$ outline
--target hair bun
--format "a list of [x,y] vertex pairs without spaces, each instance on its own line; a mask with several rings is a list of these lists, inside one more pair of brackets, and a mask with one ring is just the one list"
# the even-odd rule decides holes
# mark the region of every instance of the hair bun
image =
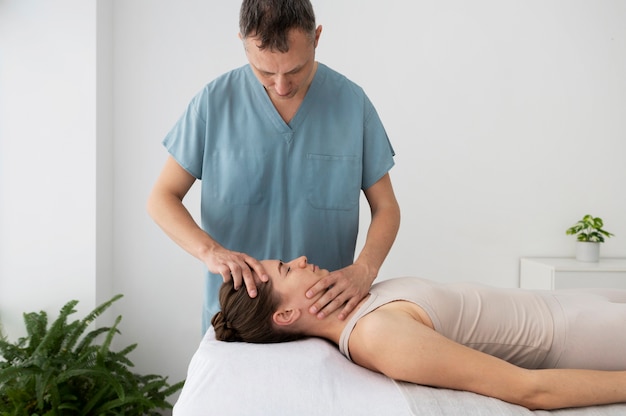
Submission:
[[223,341],[232,342],[240,341],[240,337],[238,336],[237,331],[230,327],[223,312],[219,310],[214,316],[211,321],[215,331],[216,339]]

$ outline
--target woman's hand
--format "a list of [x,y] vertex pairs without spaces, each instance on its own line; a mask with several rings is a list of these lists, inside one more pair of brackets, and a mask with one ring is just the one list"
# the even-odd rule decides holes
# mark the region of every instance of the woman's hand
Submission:
[[357,264],[353,264],[342,269],[332,272],[327,276],[323,278],[306,292],[306,297],[311,299],[323,292],[323,294],[309,309],[310,313],[315,314],[320,320],[329,315],[343,306],[338,318],[342,320],[346,318],[369,292],[373,280],[368,278],[368,272],[366,266]]

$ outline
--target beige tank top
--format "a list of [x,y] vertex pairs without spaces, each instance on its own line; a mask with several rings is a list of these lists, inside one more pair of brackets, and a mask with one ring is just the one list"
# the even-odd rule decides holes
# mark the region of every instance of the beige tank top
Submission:
[[348,348],[348,341],[353,328],[361,317],[387,303],[400,300],[411,302],[423,308],[433,322],[435,330],[450,339],[472,348],[500,358],[519,366],[527,368],[540,368],[552,345],[554,326],[552,314],[541,292],[516,289],[495,288],[472,283],[443,284],[424,279],[412,277],[405,277],[382,281],[373,285],[369,297],[349,320],[340,337],[339,349],[347,358],[351,359]]

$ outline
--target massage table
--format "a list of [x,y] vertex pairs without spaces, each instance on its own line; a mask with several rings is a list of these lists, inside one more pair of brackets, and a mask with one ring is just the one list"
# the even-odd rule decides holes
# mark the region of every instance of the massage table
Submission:
[[334,345],[324,339],[310,338],[287,343],[269,344],[230,343],[216,340],[214,331],[211,327],[203,338],[189,365],[185,384],[173,410],[173,416],[235,415],[286,416],[351,416],[448,416],[452,415],[479,416],[626,416],[626,404],[620,404],[548,411],[534,411],[496,399],[469,392],[427,387],[394,380],[356,365],[345,358]]

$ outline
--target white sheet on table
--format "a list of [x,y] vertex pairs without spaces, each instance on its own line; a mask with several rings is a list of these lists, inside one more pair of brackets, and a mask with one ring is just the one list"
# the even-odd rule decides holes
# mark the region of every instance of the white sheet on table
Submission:
[[270,415],[274,416],[317,415],[323,416],[342,415],[376,416],[385,415],[411,416],[408,407],[401,393],[391,379],[360,367],[350,362],[330,342],[313,338],[287,343],[264,345],[215,341],[214,332],[210,327],[190,363],[185,385],[174,408],[174,416],[227,415]]
[[622,416],[626,415],[626,404],[619,404],[603,406],[596,406],[574,409],[562,409],[550,411],[544,411],[540,410],[532,411],[524,407],[512,404],[493,398],[465,391],[432,388],[403,382],[395,382],[403,394],[414,416],[447,416],[452,415],[475,416]]
[[334,345],[323,340],[314,338],[288,343],[265,345],[216,341],[211,327],[202,340],[189,365],[186,383],[174,408],[173,416],[235,415],[292,416],[296,415],[345,416],[448,416],[452,415],[477,416],[626,416],[626,404],[551,411],[533,411],[495,399],[467,392],[433,388],[395,381],[355,365],[342,356]]

